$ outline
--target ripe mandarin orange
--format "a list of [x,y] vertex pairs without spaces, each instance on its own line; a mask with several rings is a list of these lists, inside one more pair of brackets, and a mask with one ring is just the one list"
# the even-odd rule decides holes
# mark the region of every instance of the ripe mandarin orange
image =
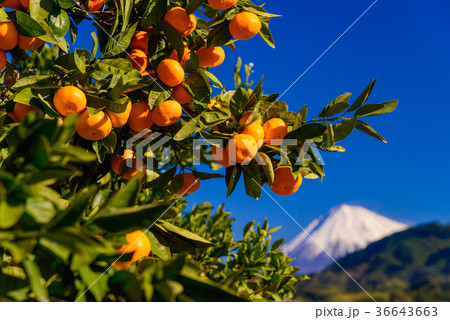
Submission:
[[197,23],[198,22],[197,18],[194,14],[190,14],[189,17],[190,21],[187,29],[179,33],[181,37],[185,37],[189,35],[196,29]]
[[173,89],[172,96],[175,101],[182,105],[190,102],[194,99],[193,98],[184,88],[183,85],[180,84]]
[[[239,125],[245,125],[247,121],[251,115],[252,113],[250,110],[249,112],[245,112],[241,117],[239,121]],[[255,124],[262,125],[262,119],[261,117],[256,120],[254,120],[250,123],[252,124]]]
[[160,80],[165,84],[171,87],[174,87],[182,83],[185,73],[179,62],[171,59],[165,59],[161,61],[157,68],[157,74]]
[[230,23],[229,28],[231,35],[235,38],[239,40],[246,40],[250,39],[259,33],[262,25],[260,20],[258,16],[253,13],[247,12],[241,12],[234,17]]
[[2,49],[0,49],[0,71],[3,70],[3,69],[6,65],[7,58],[6,55],[6,51]]
[[[186,173],[181,175],[183,179],[183,185],[177,192],[178,195],[184,195],[193,193],[199,189],[200,185],[200,181],[198,178],[197,179],[193,173]],[[175,179],[177,176],[173,178]]]
[[24,8],[19,0],[5,0],[4,2],[0,3],[0,7],[16,10],[21,10]]
[[29,9],[30,7],[30,0],[20,0],[20,2],[23,8],[25,9]]
[[170,25],[174,28],[179,32],[183,32],[187,29],[189,28],[190,20],[190,18],[184,9],[180,7],[174,7],[167,12],[164,17],[164,21]]
[[213,47],[209,48],[205,47],[203,47],[196,51],[196,53],[199,59],[199,66],[202,67],[215,67],[220,65],[224,62],[225,58],[225,53],[222,47]]
[[125,163],[124,159],[118,154],[116,154],[111,161],[111,167],[112,171],[121,176]]
[[175,50],[174,49],[172,53],[169,57],[169,59],[175,60],[178,61],[182,65],[188,61],[189,59],[190,61],[191,52],[188,46],[185,45],[184,47],[184,51],[183,56],[181,61],[179,61],[177,51]]
[[12,120],[16,123],[20,121],[18,120],[17,116],[13,113],[15,112],[9,112],[11,113],[7,113],[7,114],[11,119]]
[[104,109],[110,118],[113,127],[120,127],[124,126],[127,122],[132,108],[132,104],[130,100],[127,105],[125,110],[121,113],[117,113],[112,111],[108,109]]
[[294,177],[289,166],[281,166],[274,170],[274,181],[271,189],[274,193],[278,195],[285,196],[290,195],[294,193],[298,190],[302,183],[303,179],[300,173],[295,180]]
[[145,129],[149,129],[153,125],[152,114],[148,103],[143,101],[139,101],[132,104],[131,112],[128,119],[128,123],[131,129],[137,132],[140,132]]
[[280,146],[282,143],[281,139],[282,140],[288,132],[288,127],[284,120],[283,120],[279,118],[273,118],[264,123],[263,129],[264,127],[265,137],[265,142],[270,145],[275,146]]
[[[89,0],[88,2],[89,6],[88,13],[92,13],[100,10],[104,5],[105,0]],[[82,7],[85,8],[85,6],[86,5],[82,4]],[[86,0],[85,2],[87,2]]]
[[20,103],[15,103],[14,108],[14,115],[16,116],[17,122],[20,122],[29,112],[41,110],[38,107],[34,106],[32,106]]
[[36,37],[29,37],[19,34],[18,43],[19,47],[23,49],[23,50],[30,51],[38,49],[41,46],[46,42]]
[[141,231],[139,230],[133,232],[126,235],[127,244],[125,244],[117,251],[122,254],[135,252],[134,253],[130,262],[116,262],[115,264],[117,267],[125,269],[132,263],[140,259],[149,255],[151,251],[151,244],[149,239],[147,235]]
[[93,141],[97,141],[106,138],[110,133],[112,129],[112,124],[110,119],[107,114],[102,111],[100,111],[94,115],[90,116],[88,110],[84,110],[80,115],[77,122],[76,130],[79,135],[83,138],[87,140]]
[[147,31],[137,31],[132,38],[129,47],[132,49],[138,49],[142,51],[147,55],[148,55],[148,49],[149,35]]
[[217,162],[223,166],[226,167],[230,167],[234,165],[236,164],[234,163],[232,163],[229,159],[227,151],[226,153],[226,148],[216,147],[217,146],[212,146],[212,154],[216,162]]
[[0,49],[7,50],[11,50],[17,46],[18,42],[19,35],[14,23],[11,21],[3,21],[5,22],[0,22]]
[[250,135],[256,140],[258,149],[261,147],[264,142],[264,137],[265,135],[264,130],[262,126],[256,123],[254,123],[249,125],[248,125],[243,129],[242,134],[246,134]]
[[226,147],[228,156],[231,161],[236,163],[245,164],[249,162],[254,158],[257,153],[258,149],[256,140],[250,135],[246,134],[237,134],[230,139]]
[[148,65],[148,58],[144,51],[143,51],[139,49],[133,49],[126,58],[128,60],[131,62],[133,68],[137,70],[142,73],[145,72],[146,69]]
[[83,91],[78,88],[74,86],[66,86],[57,90],[54,96],[53,100],[53,104],[56,110],[63,116],[68,116],[75,113],[79,113],[86,109],[87,101],[86,97]]
[[208,2],[210,5],[212,7],[217,10],[224,10],[228,9],[233,6],[239,1],[237,0],[208,0]]
[[182,109],[181,105],[177,102],[173,100],[168,100],[158,105],[153,111],[152,114],[152,118],[155,124],[162,127],[170,126],[179,120],[182,114]]

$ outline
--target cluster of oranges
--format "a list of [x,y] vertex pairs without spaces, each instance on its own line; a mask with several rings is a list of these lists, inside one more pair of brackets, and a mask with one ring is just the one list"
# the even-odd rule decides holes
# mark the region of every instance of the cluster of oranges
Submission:
[[[280,118],[273,118],[266,121],[263,126],[261,118],[249,122],[252,112],[249,111],[243,114],[239,121],[242,128],[240,133],[233,136],[224,148],[213,146],[212,150],[212,154],[215,160],[224,167],[231,167],[237,164],[248,164],[257,154],[260,147],[264,144],[272,146],[281,146],[282,140],[288,133],[288,127],[285,121]],[[299,188],[302,182],[302,176],[298,175],[294,180],[290,167],[286,166],[281,166],[274,171],[274,182],[271,188],[273,192],[279,195],[289,195],[295,193]]]
[[[34,37],[28,37],[23,35],[19,33],[13,21],[5,21],[0,23],[0,71],[5,67],[7,58],[6,57],[6,52],[13,49],[18,46],[24,50],[29,51],[34,50],[38,48],[44,44],[44,41],[38,38]],[[0,4],[1,7],[7,8],[15,10],[28,10],[30,0],[6,0]]]

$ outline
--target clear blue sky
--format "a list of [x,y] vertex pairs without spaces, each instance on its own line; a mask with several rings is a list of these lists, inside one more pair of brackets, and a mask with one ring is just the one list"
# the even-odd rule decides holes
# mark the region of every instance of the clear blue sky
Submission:
[[[357,131],[343,143],[348,152],[338,154],[322,152],[327,176],[322,187],[318,180],[306,180],[297,194],[289,197],[273,196],[303,227],[334,206],[344,203],[359,204],[391,218],[413,224],[431,221],[450,222],[450,209],[448,204],[450,172],[448,158],[450,154],[449,133],[445,120],[450,118],[450,85],[448,76],[450,72],[450,2],[442,0],[420,1],[380,0],[282,99],[288,103],[292,111],[297,111],[306,103],[311,115],[315,115],[330,101],[344,92],[352,92],[356,97],[375,76],[379,79],[369,102],[380,102],[398,98],[400,102],[396,112],[368,120],[389,141],[386,145]],[[238,57],[242,57],[244,63],[254,62],[255,66],[254,81],[265,75],[264,89],[266,93],[283,92],[374,0],[348,0],[288,1],[266,1],[266,11],[283,15],[272,20],[271,28],[277,48],[273,50],[259,38],[237,43],[237,52],[226,49],[226,62],[212,71],[229,87],[233,88],[232,70]],[[265,193],[259,201],[246,197],[242,181],[233,195],[226,201],[226,187],[223,180],[202,182],[201,190],[189,197],[190,205],[210,200],[215,206],[224,203],[236,219],[235,231],[239,236],[243,226],[250,220],[262,221],[267,216],[272,226],[282,225],[277,237],[291,238],[301,230]],[[83,43],[83,28],[76,44]]]

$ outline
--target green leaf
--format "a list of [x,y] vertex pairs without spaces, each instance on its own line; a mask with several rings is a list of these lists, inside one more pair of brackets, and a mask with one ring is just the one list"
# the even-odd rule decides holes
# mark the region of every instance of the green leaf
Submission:
[[99,60],[95,63],[94,68],[95,70],[103,72],[114,75],[117,74],[125,74],[132,70],[133,70],[131,63],[131,62],[126,59],[121,58],[118,58],[114,59],[103,59]]
[[333,127],[331,123],[327,123],[327,129],[324,136],[325,145],[326,147],[330,147],[334,145],[335,141],[334,132]]
[[167,12],[168,2],[167,0],[149,0],[148,3],[144,13],[141,20],[140,21],[140,26],[144,29],[146,29],[151,26],[159,20],[163,18],[164,14]]
[[236,187],[241,175],[242,171],[242,166],[237,165],[235,166],[226,168],[226,176],[225,180],[227,187],[227,198],[232,194]]
[[343,121],[339,124],[333,125],[334,137],[334,141],[337,142],[341,141],[348,137],[355,127],[358,120],[357,116],[354,118]]
[[161,244],[157,238],[151,231],[146,232],[151,244],[151,252],[162,260],[165,261],[171,259],[172,257],[169,247],[165,246],[166,245]]
[[[39,22],[43,21],[47,18],[51,11],[53,6],[53,1],[51,0],[30,0],[30,15],[34,20]],[[74,6],[74,4],[73,0],[67,0],[65,1],[70,1]],[[60,5],[63,9],[64,7]]]
[[175,175],[177,170],[177,166],[174,166],[174,167],[167,171],[163,173],[157,178],[156,179],[146,183],[143,185],[143,189],[154,188],[158,188],[162,189],[168,185]]
[[120,0],[121,13],[122,19],[122,31],[125,31],[129,21],[134,4],[134,0]]
[[182,238],[182,239],[191,243],[197,248],[204,248],[214,246],[214,244],[207,240],[201,237],[196,234],[189,231],[176,226],[166,221],[162,220],[160,220],[157,224],[161,226],[167,231],[177,236]]
[[131,39],[135,33],[137,28],[138,22],[136,22],[130,27],[128,29],[109,39],[104,49],[103,50],[103,54],[105,57],[109,57],[117,55],[127,51],[126,50],[129,46]]
[[262,29],[258,32],[261,37],[270,47],[275,48],[275,45],[273,37],[269,29],[269,25],[262,21],[261,28]]
[[359,120],[358,121],[356,124],[355,128],[362,132],[379,140],[385,143],[387,143],[383,136],[380,135],[377,131],[367,124]]
[[91,36],[93,40],[93,44],[90,57],[92,59],[96,57],[99,45],[99,41],[96,32],[92,32],[91,35]]
[[173,139],[176,141],[180,141],[185,139],[189,137],[198,132],[217,125],[225,121],[230,118],[230,113],[228,109],[223,108],[219,108],[214,111],[208,111],[203,113],[199,115],[187,122],[183,124],[182,128],[176,134]]
[[286,135],[284,139],[286,140],[289,139],[296,139],[300,141],[310,139],[321,136],[325,132],[327,127],[325,125],[316,123],[309,123],[302,126],[298,129],[291,132]]
[[58,0],[58,2],[59,6],[63,9],[69,9],[73,8],[76,4],[74,0]]
[[375,78],[369,85],[361,94],[355,101],[351,106],[348,111],[349,112],[355,111],[356,110],[363,105],[370,95],[374,86],[376,82],[377,78]]
[[207,180],[220,178],[224,178],[225,176],[221,174],[208,173],[198,172],[193,172],[193,173],[196,178],[200,180]]
[[326,118],[337,114],[347,109],[350,105],[347,101],[351,98],[351,93],[344,93],[344,94],[338,97],[331,102],[319,113],[319,117]]
[[164,21],[159,21],[157,26],[161,26],[162,29],[164,34],[167,38],[172,48],[176,50],[178,56],[178,60],[181,60],[184,54],[184,46],[182,37],[180,35],[176,29],[169,24]]
[[48,293],[46,289],[43,285],[44,280],[42,276],[38,265],[33,261],[29,259],[25,259],[23,262],[23,265],[27,274],[28,279],[32,290],[35,296],[36,300],[43,302],[50,302],[49,298]]
[[226,44],[231,41],[233,37],[232,36],[229,30],[229,23],[230,22],[226,21],[215,27],[212,31],[208,33],[207,42],[207,46],[208,48],[216,46],[222,46]]
[[388,102],[373,104],[367,104],[361,107],[356,111],[354,115],[359,117],[374,116],[388,113],[393,112],[396,108],[398,104],[398,100],[393,100]]
[[272,162],[269,156],[263,152],[259,152],[256,157],[258,159],[258,163],[262,166],[266,177],[268,181],[269,186],[273,186],[274,176],[274,171]]
[[149,93],[148,98],[148,102],[151,109],[152,111],[157,106],[171,97],[173,89],[159,82],[154,85],[153,84],[152,88]]
[[257,167],[253,165],[245,165],[247,166],[243,166],[243,172],[244,182],[246,193],[249,196],[257,200],[261,197],[261,181],[258,167]]
[[31,75],[29,76],[23,77],[19,80],[13,85],[12,89],[18,90],[27,87],[37,88],[51,85],[51,76],[43,75]]
[[189,15],[193,13],[198,9],[199,9],[202,4],[203,4],[204,0],[190,0],[188,3],[188,4],[185,9],[187,14]]
[[71,200],[67,209],[60,213],[58,215],[54,221],[52,221],[52,228],[58,228],[64,226],[71,226],[75,224],[80,218],[90,203],[91,198],[97,191],[97,186],[93,185],[81,191]]
[[31,197],[26,200],[25,210],[36,222],[42,224],[46,224],[50,222],[56,214],[56,211],[52,203],[47,200],[40,198],[35,197]]
[[101,302],[108,290],[108,276],[101,273],[97,273],[91,270],[91,268],[87,265],[85,265],[78,270],[78,271],[82,280],[94,297],[97,302]]
[[38,37],[42,36],[46,34],[45,30],[41,27],[42,26],[27,14],[21,11],[16,11],[16,26],[19,33],[25,36],[32,37]]
[[202,69],[198,69],[197,72],[191,74],[187,76],[184,81],[184,86],[188,92],[195,100],[206,103],[209,103],[212,90],[209,81],[208,74]]
[[56,39],[60,39],[64,37],[67,32],[69,31],[70,25],[70,19],[68,13],[64,10],[63,10],[58,7],[53,7],[52,11],[50,13],[48,20],[49,26],[53,32],[53,35],[54,33]]

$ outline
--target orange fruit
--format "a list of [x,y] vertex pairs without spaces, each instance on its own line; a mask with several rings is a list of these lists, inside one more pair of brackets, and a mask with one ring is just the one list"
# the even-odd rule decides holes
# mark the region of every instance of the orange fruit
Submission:
[[174,88],[172,94],[172,98],[180,104],[182,105],[190,102],[194,99],[193,98],[184,88],[183,85],[180,84]]
[[0,49],[0,71],[3,70],[3,69],[6,65],[7,58],[6,55],[6,51],[2,49]]
[[134,252],[131,261],[125,263],[123,262],[116,262],[115,264],[117,267],[125,269],[132,263],[140,259],[149,255],[151,251],[151,244],[149,239],[147,235],[141,231],[139,230],[133,232],[126,235],[127,244],[125,244],[117,251],[122,254]]
[[288,132],[288,127],[284,120],[283,120],[279,118],[273,118],[264,123],[265,140],[267,144],[274,146],[280,146],[282,143],[281,139],[282,140]]
[[23,49],[23,50],[30,51],[38,49],[41,46],[46,42],[36,37],[29,37],[19,34],[18,43],[19,47]]
[[[239,121],[239,125],[245,125],[247,121],[252,113],[250,110],[249,112],[245,112],[241,117]],[[257,124],[261,126],[262,124],[262,119],[261,117],[256,120],[254,120],[250,123],[253,124]]]
[[[181,175],[183,179],[183,185],[177,192],[178,195],[183,195],[190,194],[195,192],[199,189],[200,185],[200,181],[198,178],[197,179],[193,173],[186,173]],[[174,179],[178,176],[180,175],[177,175]]]
[[171,125],[179,120],[182,114],[182,108],[180,104],[176,101],[172,100],[168,100],[158,105],[153,111],[152,114],[152,118],[155,124],[162,127],[166,127]]
[[179,33],[184,31],[189,28],[190,22],[190,18],[184,9],[180,7],[174,7],[167,12],[164,17],[164,21],[170,25],[178,31]]
[[217,162],[223,166],[226,167],[230,167],[234,165],[229,159],[228,155],[225,148],[215,147],[217,146],[212,146],[212,154],[216,162]]
[[161,61],[157,68],[157,74],[160,80],[165,84],[171,87],[174,87],[182,83],[185,73],[179,62],[171,59],[165,59]]
[[[180,62],[181,66],[182,65],[187,62],[190,58],[191,52],[188,46],[185,45],[184,48],[184,53],[181,61]],[[178,57],[177,52],[176,50],[173,50],[172,54],[168,58],[174,60],[179,61]]]
[[120,155],[116,154],[111,161],[111,167],[112,171],[119,175],[122,173],[125,162],[123,158]]
[[148,50],[149,34],[145,31],[137,31],[133,36],[131,40],[129,48],[134,49],[138,49],[142,51],[147,55],[148,55]]
[[265,135],[263,127],[256,122],[247,126],[243,129],[242,134],[246,134],[250,135],[256,140],[258,149],[261,147],[264,142],[264,137]]
[[110,118],[113,127],[120,127],[124,126],[127,122],[132,108],[132,104],[130,100],[125,109],[122,113],[116,113],[108,109],[104,109]]
[[181,37],[185,37],[189,35],[196,29],[197,23],[198,22],[197,18],[194,14],[190,14],[189,17],[190,21],[187,29],[179,33]]
[[298,190],[302,183],[303,178],[300,173],[295,180],[294,177],[289,166],[281,166],[274,170],[274,181],[271,189],[274,193],[278,195],[285,196],[290,195],[294,193]]
[[237,134],[230,139],[228,143],[226,148],[229,159],[233,162],[243,164],[249,163],[256,155],[258,150],[257,145],[255,138],[250,135],[246,134]]
[[239,40],[246,40],[250,39],[259,33],[262,25],[260,20],[258,16],[253,13],[247,12],[241,12],[234,17],[230,23],[229,28],[231,35],[235,38]]
[[20,121],[18,120],[17,116],[13,113],[15,112],[11,112],[6,114],[11,118],[12,121],[16,123]]
[[152,114],[148,103],[144,101],[140,101],[132,104],[131,112],[128,119],[128,123],[130,127],[133,131],[140,132],[145,129],[149,129],[153,125]]
[[147,68],[148,64],[148,58],[144,51],[143,51],[139,49],[134,49],[127,55],[126,59],[130,61],[132,65],[132,67],[142,73],[143,71],[144,73]]
[[131,164],[127,163],[127,160],[132,159],[133,159],[131,167],[127,167],[128,169],[123,175],[122,177],[127,180],[131,180],[134,176],[138,175],[142,178],[145,174],[145,165],[142,161],[134,159],[134,152],[131,150],[126,150],[124,151],[124,155],[123,157],[125,166],[129,166]]
[[4,2],[0,3],[0,7],[16,10],[22,10],[23,8],[21,1],[17,0],[5,0]]
[[56,110],[63,116],[68,116],[75,113],[79,113],[86,109],[87,101],[86,97],[83,91],[78,88],[74,86],[66,86],[57,90],[54,96],[53,100],[53,104]]
[[134,176],[139,175],[142,177],[144,176],[144,172],[142,171],[136,170],[135,168],[124,173],[122,177],[127,180],[131,180]]
[[[92,13],[100,10],[104,5],[105,0],[90,0],[88,1],[84,1],[89,3],[89,6],[88,13]],[[82,7],[85,8],[85,6],[86,5],[82,4]]]
[[237,0],[208,0],[208,2],[210,5],[212,7],[217,10],[224,10],[228,9],[233,6],[239,1]]
[[97,141],[106,138],[110,133],[112,129],[112,124],[110,119],[107,114],[102,111],[100,111],[94,115],[90,116],[88,110],[84,110],[80,115],[77,122],[76,130],[78,134],[83,138],[87,140],[93,141]]
[[15,103],[14,108],[14,115],[16,116],[17,122],[20,122],[29,112],[41,110],[38,107],[34,106],[32,106],[20,103]]
[[199,59],[199,66],[202,67],[215,67],[220,65],[224,62],[225,58],[225,53],[222,47],[213,47],[209,48],[205,47],[203,47],[196,51],[196,53]]
[[20,2],[20,3],[24,9],[29,9],[30,7],[30,0],[19,0]]
[[0,22],[0,49],[7,50],[11,50],[15,48],[18,43],[18,41],[19,35],[14,23],[11,21],[6,21],[4,22]]

